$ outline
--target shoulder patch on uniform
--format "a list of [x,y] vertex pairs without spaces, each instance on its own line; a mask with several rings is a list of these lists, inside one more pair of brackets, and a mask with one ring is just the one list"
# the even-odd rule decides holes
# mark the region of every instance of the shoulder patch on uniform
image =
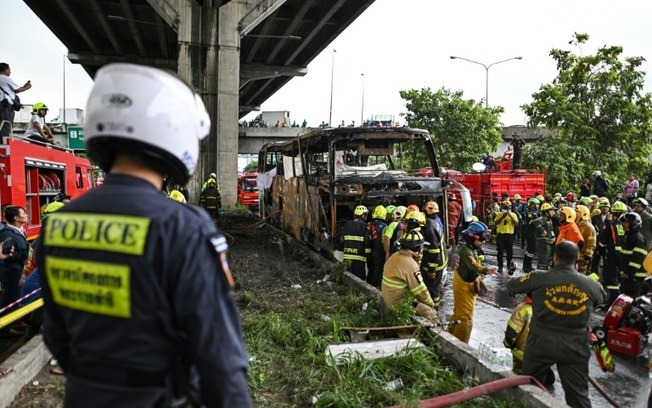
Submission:
[[212,244],[218,254],[219,253],[224,252],[228,250],[228,244],[225,237],[222,235],[217,235],[209,239],[211,243]]

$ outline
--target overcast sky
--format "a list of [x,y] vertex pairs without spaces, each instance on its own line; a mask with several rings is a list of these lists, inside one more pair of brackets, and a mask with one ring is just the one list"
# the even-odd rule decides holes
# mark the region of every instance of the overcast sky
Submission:
[[[427,0],[377,0],[308,66],[308,75],[294,79],[262,105],[262,111],[289,110],[292,119],[300,123],[305,119],[313,126],[329,119],[331,70],[334,65],[332,124],[360,120],[364,95],[364,118],[376,114],[392,114],[401,122],[400,113],[405,112],[404,102],[399,95],[399,90],[443,87],[463,91],[465,98],[479,100],[485,97],[485,70],[482,66],[449,57],[455,55],[487,64],[517,56],[524,58],[499,64],[489,69],[489,104],[503,106],[505,111],[501,119],[504,125],[524,125],[526,119],[519,106],[531,102],[531,96],[542,84],[551,82],[556,74],[554,62],[549,55],[551,48],[575,49],[568,44],[575,32],[588,33],[591,38],[581,51],[591,55],[602,45],[623,45],[625,56],[642,56],[652,61],[652,24],[648,21],[652,15],[652,1],[632,0],[618,3],[602,0],[494,1],[472,0],[441,1]],[[63,104],[63,75],[65,47],[21,0],[2,0],[3,8],[0,38],[4,38],[0,60],[11,64],[13,79],[21,85],[29,79],[34,87],[20,95],[23,103],[45,102],[51,109],[47,119],[53,119]],[[71,64],[66,58],[66,106],[83,108],[93,82],[80,66]],[[644,90],[652,93],[652,80],[648,74]],[[648,73],[652,65],[648,60],[641,68]]]

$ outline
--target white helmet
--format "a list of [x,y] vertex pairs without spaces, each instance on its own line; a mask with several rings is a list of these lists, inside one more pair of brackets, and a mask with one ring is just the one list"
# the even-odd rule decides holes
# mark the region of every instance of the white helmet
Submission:
[[102,67],[98,72],[86,106],[85,140],[89,157],[105,171],[109,171],[113,163],[116,151],[135,151],[154,167],[180,184],[185,184],[196,168],[199,152],[199,143],[210,131],[210,118],[199,95],[184,82],[172,74],[156,68],[132,64],[116,63]]

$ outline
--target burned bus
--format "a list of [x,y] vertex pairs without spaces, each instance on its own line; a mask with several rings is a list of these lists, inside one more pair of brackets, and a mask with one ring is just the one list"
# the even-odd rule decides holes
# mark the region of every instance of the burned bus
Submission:
[[[442,179],[430,135],[424,130],[405,128],[343,128],[318,129],[299,135],[291,140],[270,143],[263,146],[259,153],[258,168],[258,185],[260,196],[259,212],[262,218],[269,217],[271,223],[329,257],[333,258],[334,242],[345,222],[353,217],[354,208],[358,205],[365,205],[371,213],[376,206],[416,204],[420,208],[429,200],[437,201],[442,211],[441,218],[446,224],[447,190],[452,187],[461,194],[464,208],[464,219],[469,222],[471,215],[471,204],[469,192],[460,184],[452,180]],[[427,177],[422,176],[424,167],[432,170]]]

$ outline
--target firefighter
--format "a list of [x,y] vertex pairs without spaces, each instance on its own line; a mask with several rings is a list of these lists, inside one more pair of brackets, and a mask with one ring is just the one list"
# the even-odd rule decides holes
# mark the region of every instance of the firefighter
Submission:
[[648,251],[652,248],[652,214],[648,210],[648,202],[643,198],[638,197],[633,200],[633,211],[637,213],[641,218],[642,223],[640,230],[644,237],[646,241],[646,247]]
[[550,265],[552,250],[552,246],[556,236],[553,226],[552,220],[556,218],[555,214],[557,210],[549,203],[543,203],[541,206],[541,217],[538,218],[532,221],[533,225],[532,226],[536,232],[537,269],[543,271],[548,270]]
[[216,173],[210,173],[209,177],[206,179],[202,185],[201,190],[202,191],[207,188],[209,184],[211,181],[212,180],[215,184],[218,192],[220,192],[220,188],[218,183],[217,185],[217,178]]
[[389,223],[383,232],[383,246],[385,251],[386,261],[388,260],[391,255],[397,251],[397,242],[402,236],[405,231],[405,225],[402,220],[406,213],[406,206],[397,206],[393,212],[393,221]]
[[597,245],[597,236],[595,228],[590,222],[590,209],[584,205],[578,204],[576,207],[577,218],[576,216],[576,223],[584,241],[584,245],[580,252],[580,256],[578,264],[578,272],[585,274],[590,274],[593,279],[597,281],[599,278],[598,274],[588,272],[588,268]]
[[447,208],[448,210],[448,229],[449,239],[450,245],[456,245],[457,241],[457,231],[458,225],[462,211],[462,206],[457,200],[457,196],[453,193],[449,193],[448,196],[449,199]]
[[200,194],[200,206],[206,210],[210,216],[213,222],[217,222],[219,218],[219,211],[221,207],[221,196],[217,187],[215,180],[209,178],[206,188],[203,189]]
[[495,267],[485,267],[478,260],[479,253],[489,233],[487,226],[481,222],[472,222],[467,229],[462,232],[464,243],[459,250],[459,262],[455,270],[453,283],[454,299],[454,310],[450,319],[448,331],[457,338],[465,343],[469,342],[473,324],[474,309],[479,289],[484,275],[490,274],[494,275],[498,273]]
[[383,301],[386,307],[390,309],[397,307],[404,302],[408,289],[416,299],[416,315],[423,317],[436,324],[439,322],[434,303],[422,278],[419,264],[422,257],[424,245],[428,245],[420,231],[413,230],[406,233],[399,241],[399,250],[389,258],[384,267],[381,289]]
[[354,210],[354,218],[346,222],[343,228],[342,235],[343,259],[350,261],[350,272],[362,280],[366,280],[366,266],[368,257],[371,253],[370,233],[366,222],[366,218],[368,214],[368,209],[362,205],[357,205]]
[[647,254],[645,239],[643,235],[640,231],[642,223],[640,216],[634,212],[628,212],[622,217],[622,221],[625,232],[624,240],[621,251],[620,272],[620,288],[622,293],[635,299],[641,295],[642,282],[646,277],[646,272],[643,267],[643,262]]
[[556,244],[552,270],[546,273],[532,273],[508,281],[507,286],[509,294],[531,293],[533,313],[521,371],[525,375],[530,375],[544,383],[551,366],[556,364],[566,398],[566,403],[572,407],[591,407],[588,395],[588,362],[591,354],[587,325],[593,309],[604,301],[604,295],[599,284],[591,279],[578,273],[575,268],[580,249],[573,242],[563,241]]
[[204,211],[192,206],[180,206],[161,194],[165,175],[180,183],[186,183],[198,163],[200,142],[209,134],[211,122],[200,96],[176,76],[160,69],[132,64],[108,64],[98,71],[87,103],[85,143],[88,155],[107,175],[102,188],[91,190],[47,218],[42,229],[42,248],[36,253],[45,303],[43,336],[45,343],[66,373],[64,407],[145,407],[181,405],[184,399],[194,406],[250,407],[251,403],[247,387],[247,358],[237,307],[232,295],[232,280],[227,261],[227,242]]
[[532,299],[529,292],[523,302],[516,307],[507,323],[503,344],[512,351],[513,361],[513,372],[520,374],[521,372],[523,359],[532,316]]
[[599,249],[599,238],[606,225],[610,222],[610,204],[608,198],[599,198],[596,205],[597,214],[592,214],[591,219],[591,223],[596,230],[596,235],[598,239],[598,244],[591,261],[590,270],[592,274],[594,273],[599,275],[599,271],[603,256],[601,251]]
[[497,236],[497,255],[498,271],[502,274],[503,266],[503,255],[506,254],[506,259],[509,270],[508,273],[513,274],[516,268],[512,260],[513,254],[513,241],[515,228],[518,224],[518,216],[511,211],[511,202],[508,200],[504,200],[501,204],[501,212],[495,214],[494,218],[494,222],[496,226]]
[[559,231],[555,243],[556,245],[565,240],[575,243],[581,250],[584,246],[584,239],[575,221],[577,217],[576,211],[570,207],[562,207],[559,211],[558,215],[559,223]]
[[368,227],[370,235],[370,241],[371,251],[367,261],[368,272],[367,277],[367,282],[375,287],[379,287],[381,283],[384,264],[385,262],[385,252],[382,241],[382,234],[387,225],[386,223],[387,211],[385,207],[381,205],[375,207],[372,213],[372,219],[369,223]]
[[423,231],[424,238],[429,244],[425,247],[425,251],[421,263],[421,269],[425,284],[427,286],[436,308],[438,308],[441,300],[440,291],[440,287],[444,271],[448,261],[447,257],[443,224],[438,216],[439,212],[438,202],[430,201],[425,204],[424,210],[427,218]]
[[530,198],[527,203],[528,208],[525,217],[523,221],[525,225],[524,236],[526,246],[526,250],[524,256],[523,271],[527,273],[533,271],[532,260],[536,253],[536,235],[538,223],[536,221],[540,216],[538,206],[541,204],[539,200],[535,198]]
[[603,305],[602,309],[607,310],[616,299],[620,293],[620,283],[619,283],[621,251],[625,236],[625,231],[620,218],[627,212],[627,206],[623,203],[617,200],[611,208],[611,217],[598,237],[598,249],[603,260],[603,270],[602,279],[608,294],[607,302]]

